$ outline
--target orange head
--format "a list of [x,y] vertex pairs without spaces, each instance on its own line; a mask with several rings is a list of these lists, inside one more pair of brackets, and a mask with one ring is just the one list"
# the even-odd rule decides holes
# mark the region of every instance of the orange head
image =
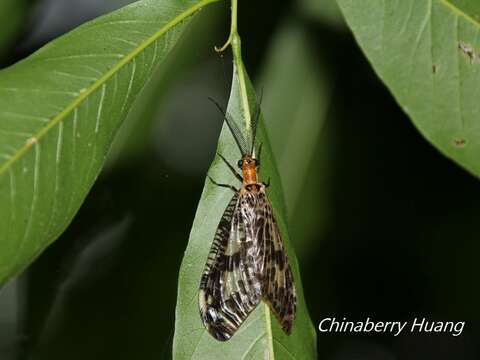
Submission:
[[211,99],[223,115],[226,123],[243,157],[238,162],[238,167],[242,170],[243,178],[243,184],[246,185],[257,184],[257,170],[260,165],[260,161],[254,157],[254,153],[260,155],[261,143],[257,151],[255,148],[256,133],[261,111],[260,112],[261,97],[259,102],[257,103],[253,115],[250,119],[250,132],[246,134],[242,132],[237,124],[230,115],[225,111],[222,108],[215,100]]
[[257,169],[260,164],[259,160],[255,159],[250,155],[243,155],[241,159],[238,162],[238,167],[242,170],[243,180],[245,185],[250,184],[257,184]]

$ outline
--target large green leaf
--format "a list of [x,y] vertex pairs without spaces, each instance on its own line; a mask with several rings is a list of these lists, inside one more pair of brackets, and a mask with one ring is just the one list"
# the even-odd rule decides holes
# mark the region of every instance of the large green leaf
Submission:
[[357,40],[381,78],[391,90],[400,105],[411,118],[422,134],[444,154],[477,176],[480,175],[480,163],[478,154],[480,153],[480,103],[478,99],[478,90],[480,75],[480,39],[478,35],[480,28],[480,3],[476,1],[454,0],[367,0],[363,1],[347,0],[337,0]]
[[214,40],[205,34],[213,34],[221,19],[219,15],[223,14],[221,7],[215,7],[206,12],[199,13],[194,19],[176,46],[165,60],[164,65],[159,67],[143,91],[142,96],[135,102],[128,116],[122,125],[109,153],[109,161],[107,161],[107,167],[115,162],[124,163],[131,159],[136,158],[152,144],[154,125],[159,121],[166,120],[158,116],[165,104],[173,82],[183,78],[198,62],[199,54],[210,54],[214,44]]
[[[281,182],[263,126],[259,128],[258,141],[263,143],[261,178],[265,181],[270,177],[271,183],[268,194],[281,230],[294,275],[298,296],[298,311],[291,336],[286,336],[275,318],[264,303],[260,304],[238,331],[229,341],[223,343],[216,340],[205,330],[200,318],[198,306],[198,289],[201,275],[221,216],[233,194],[231,190],[217,187],[207,180],[202,194],[179,275],[179,287],[176,314],[176,322],[173,349],[174,359],[215,359],[219,358],[234,359],[315,359],[316,335],[308,314],[303,295],[298,264],[288,234],[285,208]],[[254,109],[255,103],[254,91],[242,66],[234,74],[232,90],[228,107],[229,112],[243,130],[248,132],[244,114],[248,108]],[[228,128],[224,126],[219,140],[218,151],[235,165],[241,155]],[[240,185],[223,163],[217,156],[209,169],[209,175],[218,182]],[[241,85],[242,77],[246,79],[245,92]]]
[[156,66],[163,60],[178,38],[189,17],[204,6],[217,0],[143,0],[86,24],[46,46],[25,60],[0,72],[0,284],[30,263],[43,249],[60,235],[69,223],[98,175],[116,131],[128,112],[132,103]]

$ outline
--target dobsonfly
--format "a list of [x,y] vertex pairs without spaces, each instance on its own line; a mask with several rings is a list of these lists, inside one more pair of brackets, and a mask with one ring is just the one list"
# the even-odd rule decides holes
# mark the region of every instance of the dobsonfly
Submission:
[[209,176],[210,181],[216,185],[231,189],[234,193],[219,222],[200,283],[199,292],[199,309],[204,326],[213,337],[223,342],[231,338],[248,316],[262,300],[267,303],[286,333],[290,335],[296,313],[296,292],[292,274],[278,226],[266,193],[267,184],[258,182],[257,175],[260,165],[261,145],[255,150],[255,137],[260,114],[260,101],[252,119],[251,139],[247,140],[229,114],[224,111],[218,103],[214,102],[222,113],[242,156],[238,163],[241,175],[221,154],[217,154],[242,184],[240,190],[229,184],[219,184]]

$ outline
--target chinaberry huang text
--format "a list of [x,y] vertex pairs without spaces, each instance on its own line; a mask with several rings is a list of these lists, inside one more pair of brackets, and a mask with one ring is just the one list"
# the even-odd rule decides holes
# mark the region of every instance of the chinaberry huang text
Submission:
[[321,333],[390,333],[394,336],[399,336],[400,334],[409,332],[412,333],[416,332],[421,333],[446,333],[456,337],[462,334],[465,326],[465,321],[460,321],[456,322],[450,321],[432,321],[425,318],[415,318],[410,321],[374,321],[369,318],[363,321],[349,321],[345,318],[341,319],[331,318],[327,317],[320,321],[318,328]]

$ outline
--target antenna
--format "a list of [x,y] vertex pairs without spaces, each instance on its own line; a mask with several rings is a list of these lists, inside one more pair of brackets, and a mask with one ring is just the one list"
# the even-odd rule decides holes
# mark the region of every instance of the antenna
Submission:
[[242,133],[235,122],[229,114],[225,112],[218,102],[213,99],[214,98],[209,97],[208,99],[215,104],[215,105],[222,114],[223,115],[229,129],[233,136],[242,155],[242,156],[247,155],[252,155],[248,148],[247,143]]
[[[252,138],[251,149],[250,153],[253,154],[255,143],[256,134],[260,116],[261,114],[261,105],[263,98],[263,86],[260,91],[260,95],[258,100],[255,105],[256,105],[254,115],[252,119]],[[256,95],[255,98],[257,100]]]

